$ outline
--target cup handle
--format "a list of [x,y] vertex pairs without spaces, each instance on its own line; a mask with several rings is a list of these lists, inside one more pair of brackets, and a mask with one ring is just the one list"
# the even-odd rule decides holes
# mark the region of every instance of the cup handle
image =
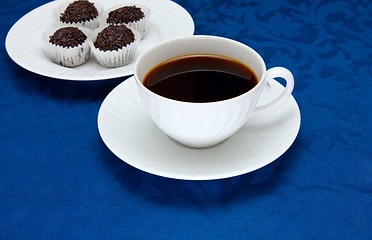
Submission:
[[286,85],[285,89],[281,95],[271,102],[265,105],[255,108],[251,115],[252,116],[258,115],[271,110],[276,107],[280,104],[290,96],[293,90],[294,86],[294,78],[292,74],[288,69],[281,67],[275,67],[268,70],[267,69],[265,80],[266,84],[273,79],[278,77],[282,78],[286,81]]

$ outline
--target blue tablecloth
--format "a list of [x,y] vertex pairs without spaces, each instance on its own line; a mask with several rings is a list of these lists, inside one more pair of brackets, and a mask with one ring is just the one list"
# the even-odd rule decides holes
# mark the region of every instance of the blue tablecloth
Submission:
[[284,66],[293,72],[296,82],[293,94],[301,110],[302,123],[298,137],[289,150],[276,161],[256,171],[232,178],[210,181],[187,181],[170,179],[152,175],[133,168],[115,156],[101,140],[97,127],[97,114],[104,97],[126,78],[120,78],[104,81],[79,82],[53,79],[35,74],[20,67],[10,59],[5,48],[6,34],[14,23],[26,13],[48,1],[39,1],[4,0],[0,4],[0,125],[0,239],[242,239],[372,239],[371,216],[372,169],[371,98],[372,82],[372,5],[371,0],[327,0],[309,1],[282,0],[274,1],[252,0],[175,0],[191,14],[195,23],[195,34],[217,35],[234,39],[249,45],[261,54],[269,67]]

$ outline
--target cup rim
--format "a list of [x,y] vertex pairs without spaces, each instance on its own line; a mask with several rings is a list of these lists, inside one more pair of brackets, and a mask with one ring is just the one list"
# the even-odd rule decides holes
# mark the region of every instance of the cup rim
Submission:
[[[134,65],[134,77],[135,81],[140,88],[146,92],[161,99],[172,102],[176,102],[181,104],[194,105],[207,105],[218,104],[222,102],[226,102],[231,101],[238,100],[244,97],[253,93],[255,89],[259,88],[265,81],[267,69],[264,61],[260,54],[257,53],[253,48],[238,41],[231,39],[223,37],[210,35],[193,35],[191,36],[185,36],[169,39],[156,44],[148,49],[143,53],[139,56]],[[260,61],[262,68],[263,72],[261,78],[258,78],[258,82],[253,88],[246,92],[240,95],[227,99],[217,101],[207,102],[190,102],[173,99],[165,97],[154,92],[149,89],[143,85],[143,82],[139,78],[137,74],[137,70],[143,58],[145,58],[148,52],[152,51],[157,48],[160,48],[167,44],[181,40],[194,39],[196,38],[202,39],[206,38],[211,39],[217,39],[234,43],[242,46],[248,49],[256,55]],[[233,57],[227,56],[225,56],[231,58]]]

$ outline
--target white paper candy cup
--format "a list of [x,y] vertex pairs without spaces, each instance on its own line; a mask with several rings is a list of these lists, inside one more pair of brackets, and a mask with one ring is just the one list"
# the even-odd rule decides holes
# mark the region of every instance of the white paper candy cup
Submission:
[[65,11],[68,6],[69,5],[75,1],[69,1],[67,2],[61,3],[59,6],[54,9],[53,14],[53,15],[58,26],[80,26],[88,28],[93,30],[94,29],[98,28],[100,24],[100,17],[104,9],[102,5],[98,3],[92,1],[88,1],[92,3],[93,3],[96,8],[98,12],[98,16],[92,20],[79,22],[75,23],[70,23],[62,22],[60,19],[61,14]]
[[146,35],[148,31],[149,20],[150,14],[150,9],[142,5],[141,5],[134,3],[124,3],[126,4],[119,5],[109,8],[102,13],[100,19],[100,24],[103,25],[107,25],[107,19],[110,12],[122,7],[130,6],[134,6],[141,9],[141,10],[144,14],[144,18],[141,19],[137,21],[132,22],[125,24],[114,24],[117,25],[125,25],[129,27],[134,29],[140,33],[141,39],[143,39]]
[[51,29],[47,31],[43,34],[43,49],[46,56],[53,62],[62,66],[69,67],[73,67],[78,66],[88,61],[90,54],[90,40],[91,30],[80,26],[75,26],[85,34],[87,38],[83,43],[77,46],[73,47],[66,47],[55,45],[49,42],[50,37],[59,29],[64,27],[59,27]]
[[105,67],[112,67],[110,68],[120,67],[128,64],[132,62],[139,42],[140,42],[140,34],[135,30],[130,28],[134,34],[135,38],[134,42],[133,42],[126,46],[120,49],[111,51],[103,51],[99,49],[94,46],[94,42],[99,32],[100,32],[109,25],[98,28],[94,31],[92,36],[92,40],[90,44],[92,53],[96,59],[99,64]]

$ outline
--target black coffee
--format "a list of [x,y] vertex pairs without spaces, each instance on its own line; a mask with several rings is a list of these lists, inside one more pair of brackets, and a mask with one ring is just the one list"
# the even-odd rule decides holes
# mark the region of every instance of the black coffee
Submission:
[[146,87],[157,94],[171,99],[188,102],[211,102],[224,100],[238,96],[248,91],[258,84],[258,80],[255,74],[245,65],[235,60],[223,56],[215,55],[187,55],[169,60],[162,63],[153,68],[145,77],[143,82]]

